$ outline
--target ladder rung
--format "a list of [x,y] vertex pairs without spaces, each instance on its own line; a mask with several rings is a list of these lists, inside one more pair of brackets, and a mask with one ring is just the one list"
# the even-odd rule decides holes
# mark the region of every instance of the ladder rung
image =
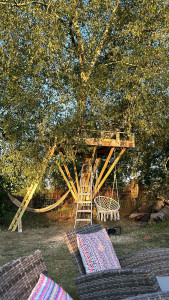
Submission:
[[81,195],[88,195],[89,196],[90,195],[91,197],[91,193],[87,193],[83,192],[85,193],[82,192],[78,194]]
[[77,210],[77,212],[82,212],[89,213],[90,212],[91,214],[92,210]]
[[91,219],[76,219],[76,221],[91,221]]
[[88,205],[89,204],[91,204],[91,201],[80,201],[76,204],[79,204],[84,203]]

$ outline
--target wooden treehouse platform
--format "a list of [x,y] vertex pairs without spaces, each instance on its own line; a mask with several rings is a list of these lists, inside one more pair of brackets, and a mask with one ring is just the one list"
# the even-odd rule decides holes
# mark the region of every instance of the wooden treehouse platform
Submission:
[[83,142],[88,146],[93,147],[97,147],[97,151],[101,153],[109,151],[111,147],[116,148],[135,148],[135,137],[133,133],[127,134],[129,133],[117,131],[108,131],[90,130],[92,131],[81,130],[80,134],[79,131],[76,138],[75,137],[75,141],[78,145],[78,143]]

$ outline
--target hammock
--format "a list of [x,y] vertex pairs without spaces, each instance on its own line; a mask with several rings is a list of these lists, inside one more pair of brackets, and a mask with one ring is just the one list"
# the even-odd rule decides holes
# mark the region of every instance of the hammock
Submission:
[[[49,211],[53,209],[62,203],[65,199],[69,193],[69,191],[67,191],[57,202],[51,205],[47,206],[43,208],[38,209],[27,207],[26,210],[30,212],[39,213],[41,213]],[[21,203],[21,202],[10,194],[8,192],[8,196],[13,203],[17,206],[20,207]]]
[[119,220],[120,218],[119,212],[120,206],[118,202],[112,198],[104,196],[99,196],[95,197],[94,201],[96,205],[97,212],[97,216],[99,220],[107,222],[106,221],[106,218],[107,220],[110,216],[110,220]]

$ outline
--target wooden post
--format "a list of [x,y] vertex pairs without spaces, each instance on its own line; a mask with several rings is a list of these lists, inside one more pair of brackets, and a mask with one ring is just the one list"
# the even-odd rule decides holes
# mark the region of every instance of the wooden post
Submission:
[[22,233],[22,218],[20,217],[18,217],[17,222],[18,228],[18,232],[21,233]]

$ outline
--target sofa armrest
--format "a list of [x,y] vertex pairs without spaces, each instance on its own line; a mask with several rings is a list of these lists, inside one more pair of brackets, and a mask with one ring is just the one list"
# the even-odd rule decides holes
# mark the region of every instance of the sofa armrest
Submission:
[[45,263],[44,263],[41,252],[38,250],[33,253],[33,254],[19,258],[8,263],[0,267],[0,300],[9,300],[20,299],[24,300],[28,299],[29,295],[30,295],[32,290],[38,281],[40,273],[43,273],[46,269]]
[[140,294],[151,293],[161,291],[158,283],[154,274],[152,270],[130,269],[120,269],[116,270],[101,271],[93,273],[86,275],[80,276],[75,279],[79,295],[80,300],[114,300],[123,299]]
[[148,269],[148,268],[153,270],[156,276],[169,276],[169,248],[160,248],[162,249],[157,249],[142,251],[127,255],[124,256],[119,259],[121,267],[124,268],[137,268]]

